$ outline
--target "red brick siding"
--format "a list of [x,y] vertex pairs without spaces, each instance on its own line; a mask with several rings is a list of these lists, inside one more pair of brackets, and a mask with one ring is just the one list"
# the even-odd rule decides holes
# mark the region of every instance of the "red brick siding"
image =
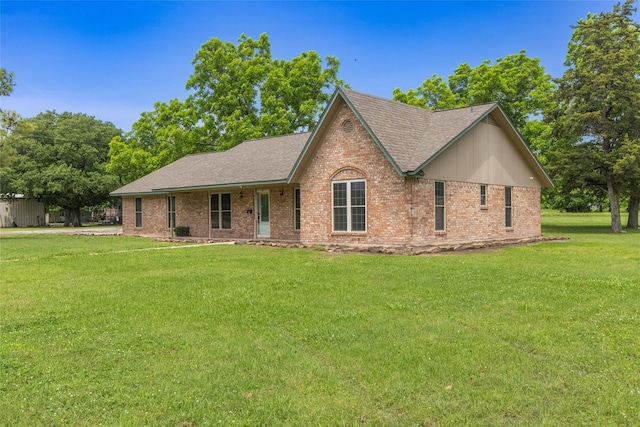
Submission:
[[190,229],[190,236],[207,237],[209,223],[208,194],[203,192],[194,192],[192,193],[175,193],[176,201],[176,226],[188,226]]
[[247,213],[248,210],[254,210],[253,204],[255,199],[251,190],[242,189],[242,196],[240,190],[223,190],[207,193],[207,221],[209,221],[210,211],[210,194],[218,194],[231,193],[231,229],[210,229],[205,237],[225,239],[248,239],[252,238],[254,234],[253,227],[253,213]]
[[[255,189],[245,189],[241,190],[222,190],[218,193],[231,193],[232,229],[210,229],[210,194],[219,194],[206,192],[174,193],[176,200],[176,225],[190,227],[190,236],[204,238],[237,239],[255,239],[255,229],[256,207]],[[135,235],[159,237],[172,237],[172,231],[167,226],[167,195],[156,195],[152,196],[142,196],[143,227],[135,228],[135,197],[123,196],[123,233],[129,235]],[[280,188],[270,189],[271,215],[271,238],[283,240],[299,240],[299,231],[294,230],[294,212],[293,208],[294,187],[283,187],[283,196],[280,195]]]
[[414,205],[413,235],[411,239],[413,244],[426,244],[476,241],[539,236],[541,232],[540,225],[540,190],[536,188],[520,187],[512,187],[512,208],[513,228],[505,228],[504,186],[494,185],[487,185],[487,205],[483,207],[480,203],[480,184],[448,181],[445,182],[445,232],[434,232],[434,180],[425,180],[414,183],[413,195]]
[[166,237],[171,236],[171,231],[167,227],[167,195],[154,195],[152,196],[142,196],[142,227],[135,227],[135,197],[130,196],[126,196],[122,198],[123,221],[123,233],[129,235],[134,235],[160,237]]
[[[309,243],[392,244],[407,244],[408,220],[404,178],[400,177],[350,109],[345,105],[336,116],[303,176],[301,181],[301,241]],[[367,211],[367,232],[332,232],[332,184],[333,180],[358,179],[366,179]],[[349,118],[353,124],[353,131],[348,133],[343,132],[342,123]]]
[[[334,119],[303,176],[301,184],[301,242],[308,243],[382,244],[432,244],[540,236],[540,190],[536,188],[513,187],[513,228],[505,229],[504,186],[487,185],[487,207],[480,207],[480,183],[445,182],[446,218],[446,228],[444,232],[436,232],[434,228],[434,181],[400,177],[349,108],[345,106]],[[367,232],[332,232],[331,191],[333,180],[366,179],[367,211]],[[354,125],[352,133],[344,133],[342,123],[349,118]]]
[[[294,191],[295,187],[283,187],[270,190],[270,230],[272,239],[289,240],[299,241],[300,232],[294,229]],[[283,194],[279,195],[281,190],[283,190]]]

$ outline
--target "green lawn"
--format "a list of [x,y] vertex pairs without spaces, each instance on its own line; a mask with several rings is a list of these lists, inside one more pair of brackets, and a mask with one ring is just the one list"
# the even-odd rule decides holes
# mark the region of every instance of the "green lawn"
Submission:
[[442,425],[640,425],[640,232],[610,235],[607,214],[574,215],[544,212],[544,233],[569,236],[571,240],[483,252],[432,256],[338,255],[319,251],[245,246],[183,246],[123,236],[4,235],[0,236],[0,425],[149,425],[180,426],[229,425]]

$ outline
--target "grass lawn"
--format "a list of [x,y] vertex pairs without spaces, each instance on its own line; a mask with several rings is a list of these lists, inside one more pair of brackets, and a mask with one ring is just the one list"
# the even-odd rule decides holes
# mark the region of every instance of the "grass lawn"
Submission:
[[544,212],[543,232],[571,237],[569,241],[505,248],[498,251],[420,257],[347,254],[337,255],[318,251],[244,246],[177,246],[134,237],[2,234],[0,240],[0,425],[126,425],[198,426],[213,425],[441,425],[640,425],[640,232],[610,235],[607,214],[564,214]]

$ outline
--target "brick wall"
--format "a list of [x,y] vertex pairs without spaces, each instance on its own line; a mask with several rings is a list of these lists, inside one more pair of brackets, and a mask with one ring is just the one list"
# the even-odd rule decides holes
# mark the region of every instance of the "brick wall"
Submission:
[[[445,211],[446,227],[443,232],[436,232],[434,224],[434,180],[405,178],[399,175],[348,107],[343,105],[342,110],[336,115],[301,180],[301,199],[302,203],[300,240],[305,243],[382,244],[435,244],[540,236],[540,190],[536,188],[514,187],[512,195],[513,207],[513,227],[505,228],[504,186],[487,185],[487,207],[480,207],[480,183],[445,182]],[[366,179],[367,232],[332,232],[332,180]],[[354,129],[348,133],[343,132],[343,124],[346,120],[351,120]]]
[[[307,243],[391,244],[407,244],[408,228],[408,213],[404,178],[400,177],[350,109],[345,105],[340,112],[336,115],[301,180],[301,241]],[[331,192],[332,180],[366,179],[367,213],[367,232],[332,232]],[[342,124],[349,119],[353,125],[353,130],[345,134]]]
[[535,237],[541,235],[540,216],[540,192],[539,188],[512,187],[512,228],[505,227],[505,193],[504,186],[494,185],[487,185],[487,206],[480,206],[480,183],[445,181],[445,230],[436,232],[435,227],[434,200],[434,180],[418,180],[413,187],[413,226],[411,240],[413,244],[449,243],[529,237]]
[[[210,229],[210,194],[218,193],[200,192],[178,193],[171,194],[176,198],[176,225],[190,227],[190,236],[204,238],[237,239],[255,239],[256,198],[255,189],[250,188],[239,190],[221,190],[220,193],[231,193],[231,210],[232,216],[231,229]],[[167,227],[167,195],[154,195],[152,196],[142,196],[142,227],[135,227],[135,197],[125,196],[122,201],[123,217],[123,234],[158,237],[172,237],[172,230]],[[283,240],[299,240],[299,231],[294,230],[294,187],[287,187],[270,189],[270,202],[271,238]]]
[[208,237],[209,217],[209,197],[207,192],[193,192],[191,193],[179,193],[173,194],[176,198],[176,226],[189,226],[191,236]]
[[171,236],[171,231],[167,226],[167,200],[165,195],[154,195],[152,196],[142,196],[142,227],[135,227],[135,197],[131,196],[126,196],[122,198],[123,223],[123,234],[158,237],[166,237]]
[[[283,187],[270,190],[270,216],[271,238],[285,240],[299,240],[300,236],[300,232],[294,229],[294,191],[295,187]],[[280,190],[284,192],[280,196]]]

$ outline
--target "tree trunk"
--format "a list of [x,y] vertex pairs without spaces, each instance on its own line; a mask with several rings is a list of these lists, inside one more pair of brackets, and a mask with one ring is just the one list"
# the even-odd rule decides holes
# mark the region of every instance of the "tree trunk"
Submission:
[[638,229],[638,221],[639,211],[640,195],[631,195],[629,200],[628,211],[629,214],[626,229]]
[[64,209],[64,215],[65,219],[64,222],[64,227],[69,227],[71,224],[71,213],[69,209]]
[[615,186],[614,177],[608,172],[606,177],[607,183],[607,190],[609,198],[610,203],[611,221],[611,233],[623,233],[621,221],[619,199],[619,195],[618,191]]
[[74,227],[80,227],[82,226],[81,219],[81,213],[80,208],[72,208],[74,209],[70,209],[71,219],[71,225]]

